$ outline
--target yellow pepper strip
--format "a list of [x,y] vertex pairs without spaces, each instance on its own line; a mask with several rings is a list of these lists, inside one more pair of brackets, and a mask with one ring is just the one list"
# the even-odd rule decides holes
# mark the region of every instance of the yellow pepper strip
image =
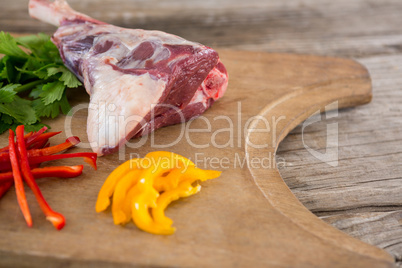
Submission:
[[96,204],[96,212],[100,212],[106,209],[110,205],[110,201],[109,199],[112,195],[116,185],[119,180],[132,169],[136,169],[138,166],[138,160],[140,159],[135,158],[127,161],[114,170],[107,178],[100,191],[98,195],[98,198]]
[[131,219],[132,215],[132,211],[131,209],[133,197],[137,194],[138,191],[139,190],[134,187],[132,187],[127,193],[123,202],[121,210],[125,215],[125,221],[123,221],[119,224],[124,224],[128,223]]
[[204,170],[199,168],[195,166],[189,166],[186,171],[180,178],[180,182],[187,181],[191,181],[191,183],[197,181],[197,180],[204,181],[216,178],[220,176],[222,172],[221,171],[209,170]]
[[147,184],[144,179],[140,179],[137,185],[133,186],[134,195],[131,201],[132,218],[137,227],[145,231],[150,232],[155,229],[153,220],[150,215],[149,208],[156,207],[156,200],[159,195],[157,191],[148,185]]
[[181,177],[183,173],[183,170],[187,167],[183,167],[179,169],[174,169],[165,176],[160,176],[155,178],[153,187],[159,192],[164,192],[177,187],[179,183]]
[[171,234],[170,230],[164,230],[163,226],[161,227],[155,224],[149,212],[149,208],[153,208],[156,207],[156,200],[160,194],[153,187],[155,178],[160,177],[165,173],[169,172],[173,169],[182,167],[188,165],[194,165],[190,160],[174,153],[159,151],[157,152],[152,152],[147,154],[145,158],[151,161],[152,165],[141,173],[140,178],[141,178],[135,186],[139,193],[134,196],[131,201],[132,203],[132,218],[137,227],[148,232],[158,234]]
[[171,227],[173,222],[170,218],[166,217],[164,211],[169,204],[174,201],[179,199],[179,198],[191,196],[191,195],[195,194],[201,190],[201,186],[199,185],[192,187],[190,182],[186,181],[181,183],[177,188],[167,191],[161,194],[157,201],[156,207],[152,209],[152,215],[154,219],[155,223],[165,227],[163,229],[168,230],[168,234],[173,234],[177,228]]
[[150,214],[149,208],[156,208],[156,200],[160,194],[156,190],[145,183],[142,183],[143,180],[141,179],[136,186],[133,187],[133,197],[131,201],[132,218],[137,227],[142,230],[150,233],[157,234],[171,234],[170,230],[166,230],[166,228],[155,223]]
[[154,187],[158,192],[162,192],[167,191],[176,187],[180,180],[181,175],[184,174],[189,167],[195,167],[195,164],[190,160],[180,155],[174,153],[162,151],[152,152],[147,154],[146,157],[159,157],[159,159],[168,159],[171,161],[175,161],[172,165],[176,164],[176,169],[173,169],[170,173],[165,176],[160,176],[156,177],[154,183]]
[[140,175],[142,171],[141,169],[134,169],[136,170],[131,170],[120,179],[117,183],[114,192],[113,196],[112,211],[114,222],[116,224],[122,224],[130,220],[131,216],[129,212],[129,216],[124,212],[123,205],[125,201],[125,198],[128,192],[133,186],[137,184]]
[[216,178],[220,176],[221,172],[212,170],[203,170],[194,166],[189,166],[186,171],[180,177],[180,184],[175,188],[171,190],[165,192],[161,194],[157,201],[156,207],[152,209],[152,215],[156,223],[165,226],[166,229],[170,229],[171,234],[175,232],[175,228],[170,226],[173,222],[171,219],[165,216],[164,211],[169,204],[174,201],[182,197],[187,197],[196,193],[201,190],[201,186],[199,185],[192,187],[191,184],[198,180],[203,181]]
[[128,222],[132,219],[138,228],[149,233],[169,235],[175,233],[175,228],[172,227],[173,221],[164,214],[166,207],[175,200],[195,194],[202,188],[198,185],[192,186],[197,180],[204,181],[209,179],[213,179],[220,176],[221,172],[210,170],[204,170],[197,168],[192,161],[182,156],[169,152],[158,151],[148,153],[144,158],[132,159],[124,163],[116,169],[109,175],[99,193],[95,211],[99,212],[105,210],[110,204],[110,198],[113,194],[113,200],[112,211],[115,224],[124,224]]
[[155,178],[163,175],[164,173],[169,172],[175,167],[173,161],[161,162],[157,162],[159,158],[160,154],[156,153],[152,154],[150,153],[145,157],[150,159],[153,164],[148,168],[143,170],[140,175],[140,179],[134,187],[137,190],[137,194],[133,197],[131,201],[132,205],[132,218],[137,227],[145,231],[152,233],[159,233],[164,231],[158,230],[159,228],[155,225],[151,216],[149,212],[149,208],[154,208],[156,205],[156,200],[160,194],[153,188],[154,180]]

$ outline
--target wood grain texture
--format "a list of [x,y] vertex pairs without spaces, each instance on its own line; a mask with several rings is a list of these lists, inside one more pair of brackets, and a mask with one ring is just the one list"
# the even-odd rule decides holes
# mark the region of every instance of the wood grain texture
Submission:
[[[142,0],[120,0],[118,4],[112,0],[89,0],[83,1],[71,0],[71,6],[82,12],[120,26],[134,28],[157,29],[180,35],[190,40],[197,41],[215,47],[228,47],[238,49],[275,52],[288,52],[327,55],[335,55],[357,57],[368,56],[376,54],[393,54],[402,52],[402,43],[401,29],[402,19],[398,12],[402,9],[402,1],[394,0],[359,0],[353,1],[341,0],[336,2],[325,0],[257,1],[259,0],[241,1],[237,0],[197,1],[174,0],[168,2],[157,0],[146,1]],[[32,32],[43,31],[49,33],[54,32],[54,27],[38,21],[33,21],[27,14],[27,0],[17,0],[13,1],[1,0],[3,7],[0,11],[0,24],[3,30],[15,32]]]
[[[269,165],[280,141],[299,123],[317,110],[336,101],[341,108],[367,103],[371,100],[371,83],[367,70],[353,60],[317,56],[244,52],[221,50],[220,55],[232,77],[226,96],[199,118],[185,124],[163,128],[145,138],[145,143],[140,148],[126,147],[118,153],[99,158],[99,170],[85,170],[85,174],[76,179],[57,179],[40,181],[40,186],[52,207],[66,216],[67,226],[59,233],[43,217],[37,207],[32,206],[34,228],[27,228],[18,211],[15,196],[10,190],[0,203],[0,212],[3,216],[0,221],[0,264],[10,266],[29,265],[35,267],[68,265],[80,267],[88,267],[98,265],[109,267],[126,266],[161,266],[232,267],[236,265],[246,267],[393,267],[394,259],[386,252],[349,236],[321,221],[301,204],[285,184],[274,164]],[[217,168],[224,171],[219,179],[203,183],[204,190],[195,196],[176,203],[168,209],[168,215],[174,219],[177,232],[171,236],[156,236],[141,231],[131,224],[124,227],[114,227],[110,213],[95,213],[94,206],[98,190],[107,176],[117,165],[135,154],[141,156],[157,148],[155,144],[165,144],[180,137],[180,132],[186,136],[168,146],[168,150],[184,155],[194,161],[201,168]],[[70,131],[86,142],[86,109],[69,117],[62,116],[48,122],[56,130]],[[76,105],[88,103],[88,97],[83,89],[72,90],[71,98]],[[184,129],[205,129],[205,121],[210,123],[211,131],[202,132],[180,131]],[[219,165],[211,160],[227,159],[228,165]],[[266,129],[265,121],[270,125],[270,131],[258,131]],[[274,119],[283,118],[277,123],[271,123]],[[0,142],[4,144],[8,141],[4,137]],[[242,158],[247,160],[247,164],[241,164]],[[28,195],[29,202],[33,203],[32,196]],[[72,124],[66,123],[70,117]],[[139,142],[139,138],[130,142]]]
[[[401,94],[402,46],[402,17],[400,13],[402,2],[398,0],[371,0],[341,1],[317,0],[263,1],[252,0],[248,1],[229,0],[211,1],[142,1],[120,0],[118,5],[113,1],[88,0],[84,1],[69,0],[73,7],[100,19],[122,26],[164,30],[207,45],[248,50],[276,52],[289,52],[354,57],[368,68],[372,77],[374,94],[373,102],[368,105],[352,109],[341,110],[338,117],[321,121],[305,129],[304,138],[307,145],[318,150],[324,150],[326,141],[326,127],[328,123],[339,123],[339,167],[333,168],[315,159],[303,146],[301,127],[296,128],[280,146],[278,156],[285,164],[280,166],[280,172],[291,189],[306,207],[336,227],[362,240],[385,249],[392,254],[400,266],[402,249],[400,191],[402,168],[400,161],[402,153],[400,135],[402,128]],[[32,20],[27,14],[27,0],[0,0],[0,28],[7,31],[22,32],[53,31],[54,27]]]
[[[280,146],[278,156],[286,162],[280,166],[280,171],[286,182],[301,202],[313,212],[325,221],[346,232],[362,240],[385,249],[394,255],[395,259],[400,263],[402,256],[402,209],[402,181],[401,169],[402,143],[400,139],[400,134],[402,130],[402,112],[401,108],[402,96],[400,87],[402,80],[402,55],[395,56],[387,55],[361,59],[360,62],[366,66],[371,74],[373,82],[373,100],[370,104],[356,108],[341,110],[338,117],[322,121],[307,128],[301,134],[301,126],[297,127],[285,140]],[[339,166],[332,167],[315,158],[305,149],[302,138],[307,145],[319,151],[325,149],[327,125],[337,123],[339,127]]]

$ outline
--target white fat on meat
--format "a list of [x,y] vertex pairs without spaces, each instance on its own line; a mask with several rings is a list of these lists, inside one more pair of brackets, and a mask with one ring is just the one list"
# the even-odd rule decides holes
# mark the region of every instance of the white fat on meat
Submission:
[[95,83],[93,87],[88,110],[88,122],[92,123],[87,129],[88,137],[91,147],[100,150],[111,145],[116,146],[119,144],[121,137],[126,137],[127,133],[133,129],[137,124],[141,123],[145,116],[150,112],[153,105],[157,103],[163,92],[166,84],[162,79],[156,80],[152,79],[148,73],[139,76],[123,75],[119,72],[115,71],[110,65],[99,65],[94,70]]

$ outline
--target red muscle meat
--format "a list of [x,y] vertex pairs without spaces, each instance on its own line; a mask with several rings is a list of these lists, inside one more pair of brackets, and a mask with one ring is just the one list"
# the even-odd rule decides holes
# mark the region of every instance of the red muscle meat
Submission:
[[48,0],[29,0],[29,11],[31,16],[59,27],[52,37],[66,66],[82,81],[90,97],[90,102],[88,110],[87,129],[88,138],[92,148],[98,155],[107,154],[115,151],[129,139],[147,134],[158,128],[186,121],[201,114],[225,93],[228,82],[228,74],[216,51],[206,46],[186,40],[177,36],[159,31],[147,31],[139,29],[127,29],[111,25],[94,19],[75,11],[63,0],[52,2]]

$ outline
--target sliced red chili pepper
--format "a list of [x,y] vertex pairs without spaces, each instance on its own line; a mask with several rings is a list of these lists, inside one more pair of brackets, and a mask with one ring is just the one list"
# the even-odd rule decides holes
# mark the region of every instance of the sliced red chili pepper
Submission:
[[[35,168],[31,170],[32,174],[34,177],[36,179],[48,177],[69,178],[77,177],[78,176],[82,174],[83,169],[83,165],[78,165],[76,166],[52,166],[40,168]],[[0,184],[7,182],[13,181],[13,175],[11,171],[10,172],[0,173]]]
[[31,135],[25,139],[25,136],[24,139],[27,146],[31,143],[36,139],[43,133],[48,129],[45,125],[44,127],[42,127],[39,131],[35,132]]
[[[41,156],[37,156],[29,157],[29,163],[32,164],[36,164],[48,161],[68,158],[72,158],[81,157],[96,170],[97,169],[96,162],[97,158],[97,154],[96,153],[84,152],[80,152],[76,153],[66,154],[51,155]],[[1,168],[1,163],[0,165],[0,170]]]
[[24,135],[24,138],[25,140],[34,134],[34,132],[32,131]]
[[[0,153],[0,172],[6,172],[11,170],[11,164],[9,154],[9,152],[4,152]],[[38,166],[37,162],[36,164],[32,164],[31,167],[32,168],[38,167]]]
[[9,189],[14,183],[12,180],[10,181],[8,181],[0,184],[0,199]]
[[61,133],[61,131],[57,132],[51,132],[43,133],[33,139],[29,140],[28,138],[26,141],[26,148],[27,148],[31,149],[34,144],[38,142],[40,142],[44,140],[47,140],[52,137]]
[[40,149],[44,148],[48,143],[49,140],[48,139],[45,139],[32,143],[30,147],[29,146],[29,150]]
[[[31,168],[35,168],[39,164],[46,161],[62,159],[66,158],[83,157],[85,161],[91,165],[95,170],[97,169],[96,165],[97,155],[93,153],[86,152],[78,153],[67,154],[51,155],[65,150],[74,146],[80,142],[80,138],[74,136],[67,139],[65,143],[45,148],[39,149],[32,149],[27,151],[29,161]],[[8,152],[2,152],[0,155],[0,171],[9,171],[11,168]]]
[[[47,128],[46,129],[42,128],[39,133],[39,135],[38,136],[38,132],[29,132],[28,134],[24,135],[24,139],[26,144],[26,148],[32,149],[36,149],[43,148],[46,143],[47,143],[48,139],[56,135],[61,133],[61,131],[57,132],[51,132],[43,133]],[[9,147],[7,146],[0,149],[0,153],[7,152],[9,151]]]
[[[10,128],[9,133],[9,155],[12,167],[12,169],[17,198],[19,205],[24,217],[27,224],[30,228],[32,225],[32,220],[26,198],[25,193],[23,182],[22,180],[20,168],[18,163],[17,154],[15,146],[14,135],[14,133]],[[21,138],[23,139],[23,135]],[[24,144],[25,145],[23,141],[22,144]]]
[[[8,152],[9,150],[9,146],[6,146],[0,149],[0,153],[3,152]],[[24,139],[28,138],[29,137],[34,133],[32,132],[30,132],[24,135]]]
[[18,144],[18,148],[20,156],[21,170],[25,180],[33,192],[42,210],[46,216],[47,221],[48,220],[59,230],[63,228],[65,224],[65,219],[63,215],[52,210],[44,198],[40,190],[35,181],[30,169],[27,153],[24,140],[24,125],[19,125],[16,130]]
[[81,175],[84,167],[83,165],[78,165],[74,166],[52,166],[40,168],[32,169],[32,173],[35,178],[49,177],[68,178],[72,178]]
[[7,171],[11,170],[10,157],[9,152],[3,152],[1,153],[0,154],[0,171]]
[[69,138],[64,142],[64,143],[49,147],[41,149],[32,149],[27,151],[28,156],[29,158],[35,156],[42,156],[55,154],[70,148],[80,143],[80,139],[78,137],[74,136]]

